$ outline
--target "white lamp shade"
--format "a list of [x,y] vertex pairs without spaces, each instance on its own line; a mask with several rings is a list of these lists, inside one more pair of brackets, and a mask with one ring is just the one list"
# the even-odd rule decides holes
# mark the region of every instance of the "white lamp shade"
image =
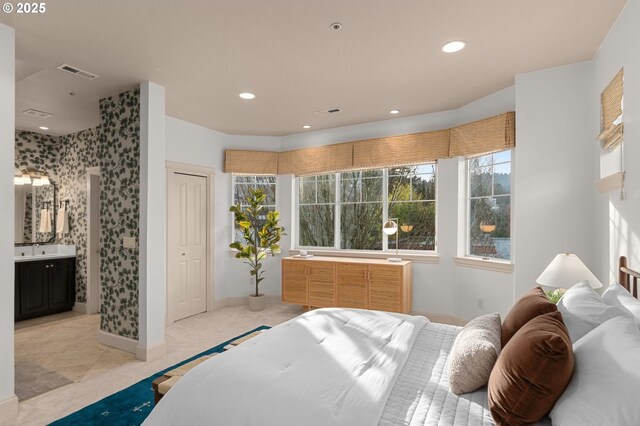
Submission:
[[602,283],[597,278],[575,254],[558,254],[537,279],[536,282],[543,286],[555,288],[568,288],[582,281],[588,281],[592,288],[598,288],[602,287]]
[[395,221],[391,220],[387,220],[383,225],[383,229],[382,227],[383,232],[387,235],[392,235],[396,233],[398,229],[398,225]]

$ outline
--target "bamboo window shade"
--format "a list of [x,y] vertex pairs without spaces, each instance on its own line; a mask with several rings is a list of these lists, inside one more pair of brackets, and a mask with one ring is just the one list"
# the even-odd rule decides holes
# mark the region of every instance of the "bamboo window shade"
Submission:
[[334,144],[290,151],[280,152],[278,159],[278,174],[293,174],[297,176],[313,174],[335,172],[353,169],[353,142],[348,143]]
[[244,150],[225,150],[225,154],[224,169],[226,173],[252,174],[261,175],[277,174],[278,170],[278,159],[279,155],[277,152]]
[[597,139],[601,142],[603,148],[613,150],[621,144],[623,139],[623,123],[617,120],[622,115],[623,109],[623,91],[624,70],[621,69],[601,94],[601,132]]
[[248,174],[292,174],[296,176],[338,172],[352,170],[391,167],[432,162],[441,159],[459,156],[474,156],[509,149],[515,146],[515,112],[507,112],[496,116],[448,129],[320,146],[281,152],[234,150],[225,150],[225,172]]
[[502,114],[459,126],[455,127],[450,130],[450,142],[449,157],[463,156],[467,157],[491,153],[503,150],[509,149],[515,146],[515,112],[507,112]]
[[450,129],[442,130],[366,140],[354,142],[353,167],[357,169],[389,167],[431,162],[448,157],[449,145],[449,137]]

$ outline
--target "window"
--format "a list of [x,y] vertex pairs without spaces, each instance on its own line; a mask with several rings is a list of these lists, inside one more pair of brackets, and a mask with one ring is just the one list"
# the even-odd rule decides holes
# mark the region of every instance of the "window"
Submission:
[[320,247],[350,250],[395,250],[395,237],[389,238],[388,244],[382,233],[383,218],[397,218],[400,226],[399,250],[435,250],[435,197],[436,167],[435,163],[386,169],[377,169],[301,177],[297,179],[298,193],[298,246],[303,247]]
[[[265,221],[267,212],[276,210],[276,176],[268,175],[239,175],[233,174],[233,204],[239,204],[243,207],[246,207],[245,199],[249,194],[249,189],[262,189],[266,195],[265,206],[263,209],[264,213],[264,219]],[[234,241],[242,239],[242,234],[234,221]]]
[[468,195],[469,199],[468,208],[468,255],[499,259],[510,260],[510,224],[511,202],[511,151],[507,150],[496,153],[467,159],[468,173]]

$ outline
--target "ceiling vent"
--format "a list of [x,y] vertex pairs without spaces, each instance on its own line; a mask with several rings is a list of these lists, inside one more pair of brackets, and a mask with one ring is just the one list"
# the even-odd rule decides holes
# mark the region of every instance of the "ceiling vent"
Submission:
[[326,110],[322,110],[314,112],[314,114],[318,115],[322,115],[338,113],[342,111],[340,108],[333,108]]
[[23,114],[34,117],[41,118],[47,118],[52,116],[54,114],[33,109],[28,109],[24,111],[23,110]]
[[98,78],[99,76],[90,72],[81,69],[67,64],[63,64],[56,67],[59,69],[66,72],[82,77],[86,79],[91,80]]

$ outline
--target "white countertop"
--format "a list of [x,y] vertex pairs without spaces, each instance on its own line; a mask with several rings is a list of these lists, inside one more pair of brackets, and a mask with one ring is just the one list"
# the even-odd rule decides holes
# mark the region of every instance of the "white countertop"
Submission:
[[76,249],[75,245],[47,244],[46,245],[30,246],[16,246],[14,249],[14,262],[20,262],[57,259],[62,258],[72,258],[76,256]]

